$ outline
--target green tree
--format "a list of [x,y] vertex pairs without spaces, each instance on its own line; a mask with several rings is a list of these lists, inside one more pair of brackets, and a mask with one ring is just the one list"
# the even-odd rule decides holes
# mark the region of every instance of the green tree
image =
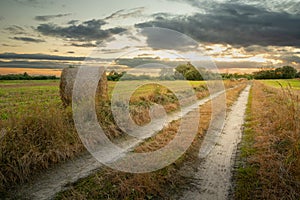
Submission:
[[176,69],[175,75],[175,79],[182,79],[183,77],[188,80],[203,80],[203,78],[197,69],[189,62],[186,64],[182,64],[177,66]]
[[285,66],[283,67],[282,68],[282,78],[285,79],[291,79],[296,77],[297,71],[296,69],[290,66]]

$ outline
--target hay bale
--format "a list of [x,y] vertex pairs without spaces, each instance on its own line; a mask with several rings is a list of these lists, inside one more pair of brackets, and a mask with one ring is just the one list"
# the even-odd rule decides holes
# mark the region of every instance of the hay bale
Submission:
[[[60,96],[64,106],[68,106],[72,104],[72,94],[73,88],[75,81],[76,76],[78,71],[78,68],[64,68],[62,71],[60,83]],[[106,73],[104,72],[102,75],[101,79],[98,84],[96,98],[98,99],[96,100],[107,101],[108,99],[108,89]]]

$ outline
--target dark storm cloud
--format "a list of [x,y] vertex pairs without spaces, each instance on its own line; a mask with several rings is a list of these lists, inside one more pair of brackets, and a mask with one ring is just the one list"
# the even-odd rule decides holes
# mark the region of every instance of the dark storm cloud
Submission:
[[174,31],[172,31],[165,29],[151,29],[146,28],[141,31],[141,33],[147,37],[147,41],[148,45],[155,49],[170,49],[182,51],[194,50],[198,48],[198,43],[189,38],[182,34]]
[[63,17],[70,15],[70,13],[66,14],[49,15],[37,16],[34,18],[34,19],[38,21],[48,21],[54,18],[58,18]]
[[277,12],[287,12],[293,14],[299,14],[300,12],[300,2],[297,0],[283,0],[285,1],[279,0],[250,0],[252,1],[246,0],[231,0],[231,2],[247,4],[249,4],[253,5],[257,7],[263,7],[267,9],[267,10],[271,10]]
[[229,3],[225,4],[217,4],[213,5],[203,13],[199,13],[188,16],[184,15],[173,17],[162,16],[151,21],[137,24],[135,26],[139,28],[144,27],[160,27],[172,29],[184,33],[201,42],[216,43],[229,44],[237,46],[242,46],[246,47],[251,45],[270,46],[289,46],[300,47],[300,15],[291,14],[284,12],[282,13],[269,11],[263,8],[246,5]]
[[93,20],[86,21],[78,25],[70,25],[65,27],[52,24],[41,24],[37,27],[37,31],[44,35],[58,37],[75,40],[80,41],[85,41],[102,40],[107,38],[113,35],[113,34],[117,34],[122,32],[126,30],[126,29],[119,27],[112,28],[108,29],[101,29],[101,27],[107,23],[103,20],[97,20],[93,19]]
[[28,42],[32,42],[36,43],[45,42],[45,40],[39,39],[28,37],[14,37],[10,39],[12,39],[22,41]]
[[[230,3],[237,4],[249,5],[254,6],[259,8],[263,8],[266,10],[276,12],[285,12],[289,13],[294,14],[300,13],[300,4],[299,0],[283,0],[285,1],[279,0],[232,0],[227,1]],[[196,0],[168,0],[174,2],[175,1],[179,2],[186,3],[201,10],[205,10],[214,7],[220,3],[214,0],[200,0],[202,1]]]

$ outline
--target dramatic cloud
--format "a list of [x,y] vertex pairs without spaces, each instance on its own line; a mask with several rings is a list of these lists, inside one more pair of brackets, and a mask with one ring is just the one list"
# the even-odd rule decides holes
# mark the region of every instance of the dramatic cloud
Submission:
[[[283,0],[285,1],[279,0],[231,0],[225,1],[227,0],[200,0],[202,1],[196,0],[175,0],[176,1],[189,4],[194,7],[199,8],[199,10],[205,11],[206,10],[214,7],[222,2],[227,2],[235,4],[239,4],[257,7],[258,8],[263,8],[268,11],[277,12],[284,12],[292,14],[299,14],[300,12],[300,4],[299,0]],[[174,0],[168,0],[173,2]]]
[[54,62],[56,61],[8,61],[2,62],[4,61],[0,61],[0,67],[3,68],[7,67],[8,68],[29,68],[46,69],[57,69],[66,67],[70,65],[70,64],[74,65],[73,63],[69,62],[70,63],[65,63],[60,61]]
[[105,39],[115,34],[117,34],[122,32],[126,30],[126,29],[119,27],[112,28],[108,29],[101,29],[101,27],[107,23],[103,20],[97,20],[93,19],[93,20],[86,21],[78,25],[71,25],[64,27],[52,24],[42,24],[38,26],[36,30],[44,35],[58,37],[80,41],[93,41],[97,40],[97,41]]
[[230,0],[233,2],[237,3],[241,3],[258,7],[262,7],[266,9],[267,10],[277,12],[285,12],[293,14],[299,14],[300,12],[300,4],[299,0],[283,0],[285,1],[279,0],[250,0],[252,1],[246,0]]
[[67,14],[63,14],[51,15],[37,16],[34,18],[35,20],[40,21],[48,21],[54,18],[58,18],[68,16],[71,14],[69,13]]
[[108,20],[118,18],[122,18],[122,19],[130,17],[135,17],[141,15],[143,11],[146,8],[142,7],[137,7],[139,8],[135,8],[128,10],[122,9],[117,11],[104,19],[104,20]]
[[184,33],[201,42],[225,44],[229,44],[237,46],[242,46],[246,47],[251,45],[270,46],[289,46],[300,47],[300,25],[300,15],[290,14],[285,12],[281,13],[269,11],[263,8],[259,8],[254,6],[230,3],[217,4],[206,10],[206,13],[199,13],[188,16],[184,15],[174,17],[170,17],[166,15],[157,17],[152,21],[136,24],[135,27],[160,27],[172,29]]
[[77,57],[59,56],[52,55],[40,54],[25,54],[7,53],[4,53],[0,54],[0,59],[25,59],[42,60],[57,60],[64,61],[62,60],[73,61],[82,61],[86,59],[85,57]]
[[45,40],[39,39],[28,37],[15,37],[11,38],[11,39],[23,41],[28,42],[32,42],[36,43],[45,42]]
[[197,50],[198,46],[198,43],[190,38],[180,33],[173,31],[171,31],[166,29],[144,28],[141,33],[146,36],[147,36],[147,41],[148,45],[155,49],[169,49],[181,51]]

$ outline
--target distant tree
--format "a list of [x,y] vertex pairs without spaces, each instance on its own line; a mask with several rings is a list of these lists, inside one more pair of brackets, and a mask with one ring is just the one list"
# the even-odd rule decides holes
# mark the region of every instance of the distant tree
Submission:
[[186,64],[182,64],[177,66],[175,70],[176,70],[175,74],[175,78],[181,79],[183,77],[188,80],[203,80],[203,78],[197,69],[189,62]]
[[257,72],[253,73],[255,79],[291,79],[296,77],[297,75],[297,71],[295,68],[288,66],[283,66],[285,67],[277,68],[274,70],[264,70]]
[[283,67],[282,68],[282,78],[285,79],[291,79],[296,77],[297,71],[296,69],[290,66],[285,66]]
[[119,81],[121,77],[125,74],[127,73],[125,72],[123,72],[119,73],[114,70],[112,70],[107,76],[107,80],[110,81]]
[[196,70],[190,70],[185,74],[185,78],[188,80],[203,80],[203,79],[199,72],[195,69]]

